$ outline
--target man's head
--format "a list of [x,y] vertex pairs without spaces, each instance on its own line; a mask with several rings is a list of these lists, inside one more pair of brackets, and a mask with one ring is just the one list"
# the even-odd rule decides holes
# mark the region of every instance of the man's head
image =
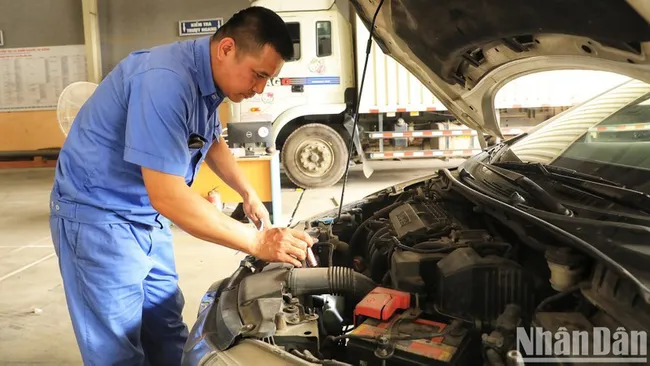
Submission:
[[237,13],[217,30],[212,40],[211,53],[212,69],[215,81],[220,90],[233,102],[239,102],[246,98],[262,93],[269,78],[277,75],[285,62],[293,57],[293,48],[291,36],[283,20],[273,11],[263,7],[249,7]]

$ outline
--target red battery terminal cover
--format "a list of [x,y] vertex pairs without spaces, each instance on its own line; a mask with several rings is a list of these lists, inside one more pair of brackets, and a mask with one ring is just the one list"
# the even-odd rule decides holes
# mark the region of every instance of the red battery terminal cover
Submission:
[[408,293],[381,287],[377,287],[367,295],[364,298],[355,308],[354,313],[355,325],[359,316],[364,316],[380,320],[388,320],[394,315],[397,310],[406,310],[410,308],[411,302],[411,295]]

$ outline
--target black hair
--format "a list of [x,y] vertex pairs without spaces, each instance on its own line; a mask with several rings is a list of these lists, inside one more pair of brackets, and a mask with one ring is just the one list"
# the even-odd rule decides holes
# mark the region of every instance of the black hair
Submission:
[[258,6],[252,6],[239,11],[220,27],[213,36],[213,39],[218,40],[228,37],[233,39],[238,49],[242,49],[245,52],[260,50],[267,44],[272,46],[286,62],[293,57],[293,43],[288,29],[285,23],[280,16],[273,11],[267,8]]

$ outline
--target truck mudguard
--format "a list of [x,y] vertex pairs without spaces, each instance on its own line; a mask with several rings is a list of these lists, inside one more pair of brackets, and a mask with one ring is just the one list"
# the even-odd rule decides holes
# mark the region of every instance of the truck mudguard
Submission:
[[277,139],[277,137],[282,128],[288,123],[297,118],[310,115],[336,115],[342,113],[346,108],[346,104],[343,103],[339,104],[300,105],[290,108],[281,113],[273,122],[273,127],[274,139]]

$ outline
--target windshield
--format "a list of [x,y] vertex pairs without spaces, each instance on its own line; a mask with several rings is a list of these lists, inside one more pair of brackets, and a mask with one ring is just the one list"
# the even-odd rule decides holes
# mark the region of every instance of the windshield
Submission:
[[598,176],[622,184],[628,188],[650,193],[650,84],[635,80],[630,80],[537,126],[529,134],[511,145],[509,153],[502,156],[498,162],[514,161],[535,162],[573,169],[580,172]]

